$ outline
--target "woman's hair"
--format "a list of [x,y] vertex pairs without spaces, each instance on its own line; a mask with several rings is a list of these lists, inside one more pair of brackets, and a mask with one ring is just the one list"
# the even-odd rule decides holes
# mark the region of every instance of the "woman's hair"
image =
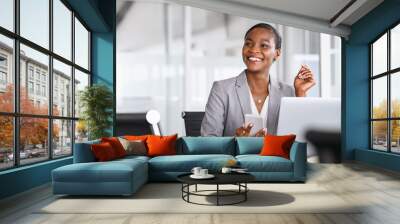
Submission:
[[274,27],[268,24],[264,23],[258,23],[250,28],[246,33],[244,38],[246,39],[248,35],[253,29],[258,28],[262,28],[266,29],[270,31],[274,34],[275,46],[276,49],[281,49],[282,38],[281,37],[277,31]]

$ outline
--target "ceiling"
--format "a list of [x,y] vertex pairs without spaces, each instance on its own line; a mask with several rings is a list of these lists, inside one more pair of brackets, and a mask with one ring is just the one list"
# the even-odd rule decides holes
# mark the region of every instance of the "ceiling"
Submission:
[[[223,0],[223,1],[242,4],[269,9],[301,16],[309,17],[325,21],[329,21],[342,9],[348,4],[358,2],[353,0],[302,0],[298,1],[288,0],[249,0],[245,1],[241,0]],[[350,18],[344,20],[342,24],[347,25],[351,25],[356,21]],[[371,2],[379,3],[384,1],[382,0],[378,1],[362,1],[366,3]],[[369,10],[364,9],[363,12],[367,13]]]
[[353,24],[381,3],[384,0],[116,0],[125,4],[119,4],[117,20],[121,21],[124,15],[129,9],[129,2],[168,2],[180,4],[233,15],[294,27],[307,30],[345,37],[349,36],[351,32],[351,25]]

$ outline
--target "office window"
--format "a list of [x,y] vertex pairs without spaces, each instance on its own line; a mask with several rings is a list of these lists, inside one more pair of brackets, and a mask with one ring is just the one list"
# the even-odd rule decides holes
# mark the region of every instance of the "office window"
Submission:
[[79,65],[85,69],[89,70],[89,33],[87,30],[77,18],[75,18],[75,63]]
[[387,118],[387,77],[385,76],[383,77],[377,78],[372,81],[373,88],[372,92],[373,98],[372,97],[373,109],[373,118],[376,119],[383,118]]
[[373,60],[372,64],[373,64],[372,68],[373,72],[373,76],[380,74],[387,71],[387,34],[385,34],[377,40],[372,46],[372,52],[373,52],[372,56]]
[[75,136],[74,138],[75,142],[83,142],[88,140],[88,133],[87,126],[85,122],[81,120],[77,120],[79,121],[75,121]]
[[[41,83],[48,87],[48,82],[46,81],[46,77],[48,73],[48,66],[49,56],[23,44],[20,45],[21,50],[21,54],[23,54],[27,57],[21,57],[20,62],[20,110],[22,114],[47,115],[48,113],[48,100],[45,87],[44,89]],[[28,88],[26,85],[26,74],[25,70],[27,61],[29,61],[30,65],[35,68],[36,72],[36,88],[34,94],[29,94]],[[43,98],[43,103],[39,105],[33,105],[29,104],[29,99],[37,99],[38,97]],[[44,82],[42,81],[44,76]]]
[[49,159],[48,146],[48,125],[49,119],[26,117],[21,117],[20,120],[20,133],[19,150],[20,162],[22,165],[25,164],[37,162]]
[[400,153],[400,88],[399,90],[400,82],[400,25],[397,25],[387,31],[370,44],[371,59],[371,76],[370,80],[371,84],[371,114],[370,118],[371,126],[371,149],[385,151],[395,153]]
[[[11,77],[13,76],[13,69],[11,65],[9,66],[10,63],[8,59],[13,59],[13,53],[14,47],[13,40],[5,36],[0,33],[0,91],[0,112],[14,112],[14,84]],[[2,3],[0,3],[1,8]],[[0,15],[0,19],[1,17],[3,15]],[[0,140],[1,138],[3,136],[0,136]]]
[[79,107],[80,99],[80,95],[83,90],[89,85],[89,75],[78,70],[75,70],[75,111],[75,117],[79,117],[81,113],[81,108]]
[[[75,97],[72,86],[77,82],[77,86],[89,85],[90,74],[90,32],[85,25],[68,5],[67,1],[57,0],[0,0],[0,26],[8,30],[0,29],[0,170],[8,169],[61,157],[72,155],[76,127],[74,126],[79,117],[73,114]],[[20,3],[19,12],[14,14],[14,3]],[[19,35],[14,32],[14,21],[19,21],[15,30],[20,30]],[[74,80],[74,72],[81,72],[84,76],[80,75]],[[73,35],[73,24],[77,25],[77,34]],[[14,43],[19,43],[19,50],[15,52]],[[19,88],[14,88],[16,78],[19,82]],[[16,64],[14,52],[18,55],[19,60]],[[18,63],[18,75],[13,71]],[[77,43],[76,50],[73,46],[73,42]],[[71,56],[76,55],[77,63]],[[20,110],[14,111],[15,106]],[[13,96],[19,96],[16,100]],[[18,95],[14,92],[18,90]],[[14,134],[14,129],[18,130]]]
[[0,166],[0,170],[3,169],[8,168],[13,166],[14,162],[13,142],[14,134],[13,132],[14,128],[13,121],[13,117],[9,116],[4,116],[0,115]]
[[72,25],[71,21],[72,17],[72,12],[59,0],[53,0],[53,38],[54,44],[53,48],[54,52],[67,59],[71,61],[71,55],[72,41],[71,43],[72,35]]
[[0,26],[11,31],[15,30],[14,29],[13,19],[14,15],[14,7],[13,9],[14,0],[1,0],[0,3],[0,7],[1,11],[0,16]]
[[[56,115],[60,115],[64,117],[72,117],[72,98],[70,99],[66,102],[64,102],[63,95],[72,95],[72,93],[70,89],[65,90],[64,86],[66,82],[72,84],[72,70],[71,66],[69,66],[59,61],[54,59],[53,62],[53,68],[54,66],[53,73],[53,88],[54,92],[53,107],[53,114]],[[58,99],[59,95],[59,91],[60,91],[61,97],[60,96],[61,102],[65,105],[67,109],[64,113],[61,113],[60,108],[61,104],[59,105],[55,105],[59,103]]]
[[65,120],[55,119],[57,120],[53,120],[53,146],[54,148],[53,153],[53,157],[58,157],[66,155],[70,155],[72,152],[72,121],[70,120]]
[[400,67],[400,24],[396,26],[396,27],[392,29],[390,33],[391,37],[391,45],[390,43],[391,49],[390,48],[391,57],[391,69],[395,69]]
[[20,32],[22,36],[39,45],[47,49],[49,48],[49,0],[20,0]]

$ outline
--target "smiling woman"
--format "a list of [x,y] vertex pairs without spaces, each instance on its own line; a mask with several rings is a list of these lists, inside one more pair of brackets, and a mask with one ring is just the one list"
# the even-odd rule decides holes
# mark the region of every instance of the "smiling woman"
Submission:
[[314,76],[308,66],[301,66],[294,80],[293,86],[282,83],[270,78],[270,69],[272,65],[281,55],[281,38],[278,32],[271,25],[263,23],[259,23],[250,28],[246,33],[244,43],[242,50],[242,59],[247,68],[241,74],[236,77],[214,82],[206,107],[205,115],[201,127],[201,134],[204,136],[249,136],[252,128],[255,124],[245,122],[244,118],[246,114],[252,114],[262,118],[263,128],[259,130],[255,130],[255,136],[263,136],[266,134],[276,134],[280,98],[290,96],[304,97],[309,89],[315,85]]

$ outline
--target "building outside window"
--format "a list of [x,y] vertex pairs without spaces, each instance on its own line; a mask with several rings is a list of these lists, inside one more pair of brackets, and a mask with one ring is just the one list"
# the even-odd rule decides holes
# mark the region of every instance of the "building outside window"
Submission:
[[37,69],[36,72],[36,80],[39,81],[40,81],[40,70]]
[[7,78],[7,56],[3,54],[0,54],[0,91],[4,91],[6,90],[7,80],[8,76]]
[[0,70],[0,85],[1,85],[0,87],[5,87],[7,83],[7,73],[4,71]]
[[36,95],[40,96],[41,95],[40,88],[40,84],[36,84]]
[[41,78],[42,76],[42,82],[46,82],[46,78],[47,74],[43,73],[42,72]]
[[28,84],[28,88],[29,94],[34,94],[34,85],[32,81],[29,81]]
[[29,66],[29,72],[28,70],[29,78],[29,79],[33,80],[34,78],[34,74],[33,67],[31,66]]
[[7,75],[4,71],[0,71],[0,84],[5,85],[7,82]]
[[43,86],[42,84],[42,96],[44,96],[45,98],[46,94],[46,86]]
[[7,59],[6,55],[0,54],[0,67],[4,67],[3,68],[7,67]]

